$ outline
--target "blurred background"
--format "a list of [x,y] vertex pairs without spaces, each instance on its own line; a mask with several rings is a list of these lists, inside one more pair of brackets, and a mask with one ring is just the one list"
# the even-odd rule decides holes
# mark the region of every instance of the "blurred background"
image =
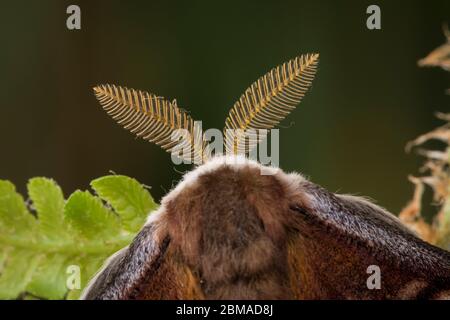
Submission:
[[[404,148],[408,141],[440,124],[432,114],[437,111],[448,112],[449,98],[443,93],[449,86],[449,74],[439,69],[417,68],[417,60],[445,41],[441,25],[450,19],[450,2],[446,0],[420,1],[251,1],[75,1],[50,0],[32,1],[1,1],[0,99],[0,178],[12,180],[23,194],[27,180],[35,176],[52,177],[62,186],[66,196],[76,189],[88,189],[91,179],[114,172],[131,176],[152,187],[152,195],[159,200],[181,176],[180,172],[188,168],[174,167],[168,154],[156,146],[138,139],[120,127],[101,109],[92,92],[92,86],[103,83],[111,83],[150,91],[178,101],[178,105],[189,110],[195,119],[203,121],[203,128],[222,128],[229,109],[250,84],[273,67],[301,53],[319,52],[321,59],[318,73],[312,88],[298,108],[283,122],[280,134],[280,164],[283,169],[299,171],[329,190],[368,196],[396,214],[411,197],[413,188],[407,181],[408,174],[417,174],[422,161],[419,156],[405,153]],[[66,28],[66,7],[74,3],[81,7],[82,30],[73,32]],[[382,30],[371,31],[366,28],[366,9],[371,3],[381,6]]]

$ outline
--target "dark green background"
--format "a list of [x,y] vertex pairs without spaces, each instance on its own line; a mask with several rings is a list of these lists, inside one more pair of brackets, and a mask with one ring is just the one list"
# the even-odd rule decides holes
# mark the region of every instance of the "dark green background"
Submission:
[[[450,20],[450,4],[449,0],[407,1],[297,1],[286,2],[264,1],[185,1],[181,2],[131,1],[48,1],[2,1],[0,5],[1,24],[0,75],[0,178],[12,180],[23,193],[27,179],[34,176],[46,176],[57,179],[67,194],[77,188],[85,189],[93,178],[113,172],[129,175],[152,187],[153,194],[158,200],[180,177],[168,154],[153,145],[137,139],[114,123],[99,106],[90,87],[100,83],[113,83],[151,91],[171,99],[176,98],[179,105],[190,110],[195,119],[204,120],[203,126],[221,128],[229,109],[248,85],[271,68],[301,53],[320,52],[320,66],[314,85],[301,105],[282,125],[292,127],[281,130],[281,166],[286,170],[300,171],[329,190],[369,196],[395,213],[410,199],[412,188],[407,181],[407,174],[416,173],[422,160],[417,156],[403,152],[406,142],[440,124],[433,116],[434,111],[448,111],[448,98],[443,92],[449,85],[449,75],[440,69],[419,69],[416,61],[444,41],[440,24]],[[382,31],[370,31],[365,27],[366,9],[369,4],[379,4],[382,11]],[[66,6],[77,3],[82,9],[82,31],[66,30]]]

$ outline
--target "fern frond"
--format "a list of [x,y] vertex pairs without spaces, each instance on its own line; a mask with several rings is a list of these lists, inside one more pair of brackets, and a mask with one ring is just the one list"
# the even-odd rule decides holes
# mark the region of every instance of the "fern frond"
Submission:
[[[309,88],[313,80],[317,69],[319,54],[306,54],[295,58],[273,69],[250,86],[235,104],[230,111],[228,118],[226,120],[224,132],[225,136],[227,153],[245,153],[250,150],[255,146],[267,135],[267,131],[273,128],[278,124],[298,105]],[[248,134],[249,129],[267,129],[261,131],[257,139],[253,133]],[[246,136],[251,138],[249,142],[245,142]]]
[[[100,178],[93,181],[91,185],[97,196],[88,191],[76,191],[66,201],[60,187],[52,180],[44,178],[32,178],[28,184],[29,201],[30,207],[34,209],[36,214],[32,214],[23,198],[16,190],[15,186],[8,181],[0,180],[0,299],[15,299],[26,294],[45,299],[77,299],[82,289],[107,258],[113,253],[129,244],[143,225],[149,213],[155,210],[157,206],[148,191],[137,181],[128,177],[115,175]],[[71,268],[79,268],[78,286],[70,286]]]
[[[123,127],[145,140],[152,142],[160,146],[166,151],[171,152],[176,146],[180,150],[190,150],[189,154],[181,154],[180,156],[185,160],[196,163],[200,163],[203,159],[203,133],[201,129],[186,112],[178,108],[175,101],[171,102],[161,97],[146,92],[113,85],[99,85],[94,88],[95,95],[106,112]],[[185,135],[179,132],[178,129],[185,129],[189,135]]]

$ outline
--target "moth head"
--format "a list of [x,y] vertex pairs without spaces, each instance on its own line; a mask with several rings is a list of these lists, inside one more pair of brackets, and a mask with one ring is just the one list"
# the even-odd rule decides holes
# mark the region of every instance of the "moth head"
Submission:
[[[282,121],[300,102],[312,83],[318,64],[318,54],[307,54],[295,58],[273,69],[250,86],[233,106],[225,123],[224,134],[224,148],[227,156],[211,156],[203,132],[189,114],[174,103],[159,96],[145,92],[112,85],[104,85],[94,88],[95,94],[103,108],[122,126],[138,136],[160,146],[171,153],[176,149],[189,150],[180,155],[183,159],[200,165],[184,176],[182,180],[163,200],[157,213],[152,214],[148,223],[155,241],[161,244],[165,238],[170,239],[170,252],[188,266],[203,285],[202,290],[207,296],[226,297],[233,296],[225,290],[233,291],[234,279],[237,275],[250,276],[271,270],[260,283],[272,297],[287,298],[287,242],[295,221],[293,197],[300,194],[299,199],[304,202],[298,188],[304,179],[298,174],[289,175],[279,169],[266,167],[245,157],[264,138],[264,134],[248,139],[247,132],[251,129],[272,129]],[[218,283],[231,283],[219,294],[215,291]],[[256,298],[258,290],[248,288],[237,291],[254,293]]]
[[[270,291],[278,292],[278,297],[284,297],[288,271],[286,267],[288,242],[297,230],[299,214],[291,208],[306,207],[308,202],[308,195],[300,190],[306,181],[300,174],[287,174],[278,168],[264,167],[257,162],[241,156],[219,156],[211,159],[206,163],[187,173],[174,189],[165,196],[157,213],[150,216],[148,225],[158,225],[169,236],[172,247],[205,284],[204,291],[213,290],[215,284],[222,282],[230,282],[237,275],[254,275],[271,268],[274,272],[273,277],[282,277],[276,281],[266,280],[271,287]],[[261,171],[274,173],[261,175]]]

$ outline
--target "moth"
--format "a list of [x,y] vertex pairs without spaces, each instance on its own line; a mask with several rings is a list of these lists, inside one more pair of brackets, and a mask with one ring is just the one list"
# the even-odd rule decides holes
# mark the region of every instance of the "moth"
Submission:
[[[191,156],[204,162],[185,175],[175,188],[164,197],[158,210],[150,215],[148,221],[130,245],[113,255],[85,289],[82,299],[441,299],[450,298],[450,253],[421,240],[392,214],[363,198],[332,193],[308,180],[298,173],[287,173],[279,169],[261,164],[239,153],[243,135],[236,135],[226,141],[226,155],[211,157],[193,146],[193,138],[199,134],[190,115],[175,104],[161,97],[141,91],[110,85],[102,85],[94,89],[100,104],[118,123],[138,136],[154,143],[171,152],[175,145],[170,134],[176,129],[183,128],[193,133],[185,145],[191,145]],[[295,58],[273,69],[250,86],[231,109],[225,125],[225,129],[271,129],[287,116],[300,102],[313,81],[318,65],[319,54],[307,54]],[[371,275],[367,270],[378,270],[380,285],[374,288],[369,285]],[[261,174],[264,169],[272,174]]]

